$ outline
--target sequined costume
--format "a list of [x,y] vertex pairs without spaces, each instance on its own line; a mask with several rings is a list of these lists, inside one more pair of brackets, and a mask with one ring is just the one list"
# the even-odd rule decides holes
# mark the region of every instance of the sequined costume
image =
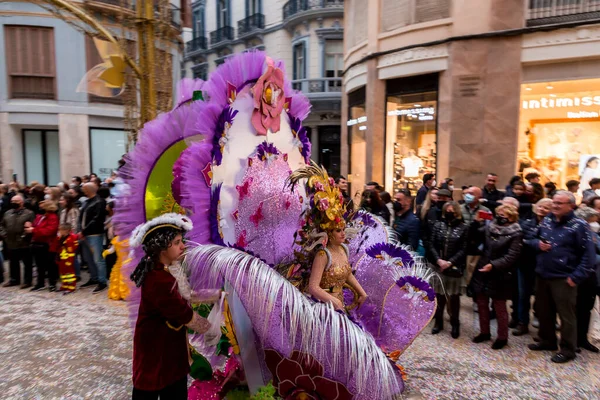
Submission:
[[76,235],[72,233],[64,237],[59,238],[59,244],[58,263],[59,275],[61,282],[61,291],[72,292],[76,290],[76,280],[74,264],[76,253],[78,246],[78,240]]
[[336,260],[336,257],[332,256],[330,250],[326,248],[319,250],[319,253],[325,253],[328,259],[328,262],[320,282],[320,287],[339,300],[344,304],[343,288],[352,272],[347,256],[347,249],[344,245],[346,255],[345,260]]

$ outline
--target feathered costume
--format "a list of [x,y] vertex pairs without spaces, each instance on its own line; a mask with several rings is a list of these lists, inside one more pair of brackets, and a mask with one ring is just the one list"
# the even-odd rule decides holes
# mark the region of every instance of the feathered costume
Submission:
[[[332,182],[321,190],[310,177],[323,175],[318,167],[310,165],[310,143],[302,123],[310,111],[310,104],[302,93],[294,91],[285,76],[282,63],[274,62],[261,52],[248,52],[230,58],[213,73],[207,82],[183,82],[178,107],[145,126],[121,173],[130,190],[128,195],[117,199],[117,211],[114,218],[117,234],[126,239],[135,226],[166,212],[187,213],[195,226],[188,236],[191,241],[186,258],[190,288],[195,291],[224,288],[229,295],[223,308],[225,321],[222,340],[216,347],[197,335],[190,342],[212,365],[213,375],[205,374],[195,382],[189,398],[221,398],[226,392],[235,370],[244,369],[236,375],[254,392],[271,381],[280,397],[287,398],[352,399],[393,399],[403,391],[404,385],[398,358],[431,319],[436,307],[435,296],[428,282],[428,270],[409,251],[398,245],[392,232],[377,217],[361,212],[346,216],[349,260],[356,278],[369,296],[364,304],[350,314],[337,313],[330,304],[315,303],[293,284],[294,277],[309,272],[310,261],[300,259],[307,247],[302,235],[311,240],[318,240],[305,227],[311,212],[318,206],[324,207],[327,198],[334,195]],[[132,286],[129,300],[134,321],[140,292]],[[123,266],[126,276],[142,255],[134,251],[131,262]],[[222,342],[227,342],[228,350],[223,350]]]

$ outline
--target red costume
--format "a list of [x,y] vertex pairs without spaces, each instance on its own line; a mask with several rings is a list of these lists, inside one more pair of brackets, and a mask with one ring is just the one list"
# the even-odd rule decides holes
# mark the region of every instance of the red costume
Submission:
[[59,224],[59,220],[58,215],[54,212],[47,212],[44,214],[40,214],[36,215],[33,225],[32,242],[35,243],[44,243],[48,245],[48,251],[51,253],[56,253],[58,249],[57,235]]
[[59,238],[59,247],[58,262],[59,274],[61,282],[61,290],[71,292],[76,290],[76,279],[74,265],[76,253],[78,246],[78,236],[72,233],[64,237]]
[[141,288],[141,299],[138,316],[135,327],[133,353],[133,384],[134,388],[145,391],[155,391],[160,390],[185,378],[190,370],[188,351],[187,330],[186,326],[192,319],[194,314],[192,309],[180,293],[175,278],[161,265],[147,273]]

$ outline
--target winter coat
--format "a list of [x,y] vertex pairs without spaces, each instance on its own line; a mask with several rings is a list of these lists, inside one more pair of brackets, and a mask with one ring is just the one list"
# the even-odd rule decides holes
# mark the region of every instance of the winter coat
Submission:
[[442,220],[442,207],[436,204],[432,204],[425,217],[421,222],[421,237],[423,241],[425,249],[428,247],[428,243],[431,237],[434,226],[436,222]]
[[431,236],[426,248],[428,261],[435,266],[440,259],[448,261],[463,272],[466,264],[466,253],[468,230],[468,226],[461,220],[453,221],[449,226],[445,220],[437,221],[432,230]]
[[48,245],[48,250],[54,254],[58,251],[58,240],[57,236],[59,224],[59,219],[57,213],[53,212],[47,212],[44,214],[40,214],[36,215],[33,225],[32,244],[38,244],[42,243]]
[[32,211],[24,208],[17,210],[12,209],[6,212],[0,224],[0,236],[4,238],[4,243],[8,249],[20,249],[29,247],[31,236],[24,233],[24,224],[27,222],[33,223],[35,215]]
[[593,274],[595,266],[595,248],[592,236],[592,232],[587,222],[575,216],[574,212],[570,212],[558,222],[552,213],[544,219],[539,226],[537,238],[533,244],[539,248],[539,240],[547,240],[553,247],[547,252],[539,251],[536,260],[536,273],[544,279],[565,279],[569,277],[577,284],[581,283]]
[[104,234],[104,223],[107,215],[106,206],[106,201],[98,196],[89,199],[84,203],[79,216],[79,221],[78,232],[81,232],[85,236],[100,235]]
[[79,215],[80,213],[78,208],[75,206],[69,210],[63,208],[60,212],[60,224],[69,223],[72,228],[72,232],[77,232]]
[[593,236],[594,241],[595,245],[596,254],[595,263],[596,269],[597,285],[599,289],[600,287],[600,235],[596,233]]
[[[514,275],[513,273],[522,248],[522,241],[523,235],[521,227],[516,222],[506,226],[499,226],[495,222],[491,222],[482,229],[484,237],[484,244],[483,253],[474,272],[471,283],[473,292],[477,294],[483,294],[494,299],[506,300],[510,298],[513,284]],[[482,272],[478,270],[488,264],[492,264],[492,270],[488,272]]]
[[536,266],[536,258],[539,251],[537,236],[540,222],[536,215],[533,218],[522,221],[520,221],[520,225],[523,232],[523,246],[518,263],[518,268],[523,271],[530,270],[534,270]]
[[399,240],[401,244],[410,246],[415,252],[419,245],[420,222],[416,215],[410,210],[403,214],[395,217],[393,227],[399,236]]
[[512,197],[519,201],[519,220],[525,220],[530,219],[534,217],[533,210],[533,205],[529,196],[525,194],[519,196],[514,195],[506,197]]
[[494,213],[496,208],[500,205],[499,201],[505,197],[504,193],[496,189],[490,190],[484,185],[482,192],[482,197],[486,200],[485,205]]

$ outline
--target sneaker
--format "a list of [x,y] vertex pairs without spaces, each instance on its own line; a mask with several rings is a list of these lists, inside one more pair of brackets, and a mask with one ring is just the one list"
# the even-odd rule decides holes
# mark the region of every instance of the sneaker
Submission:
[[97,294],[101,292],[107,288],[107,285],[102,283],[99,283],[93,291],[92,294]]
[[45,286],[41,286],[37,285],[30,289],[31,292],[35,292],[45,290],[46,288]]
[[89,281],[85,283],[80,286],[82,288],[94,286],[100,284],[96,281],[91,279]]

